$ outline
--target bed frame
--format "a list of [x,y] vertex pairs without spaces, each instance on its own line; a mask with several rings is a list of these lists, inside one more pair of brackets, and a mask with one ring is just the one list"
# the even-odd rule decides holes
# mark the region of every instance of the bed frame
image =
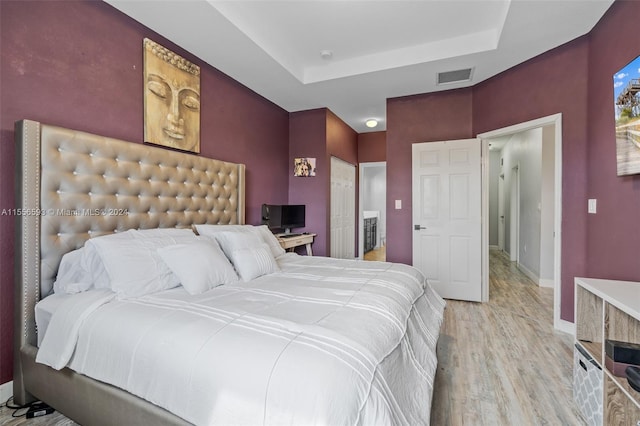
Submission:
[[51,293],[61,256],[67,252],[80,247],[91,237],[131,229],[189,227],[193,224],[245,224],[245,166],[140,144],[122,141],[26,120],[16,122],[15,134],[16,148],[17,239],[15,267],[14,399],[19,405],[39,398],[80,424],[187,424],[184,420],[163,409],[125,391],[76,373],[67,368],[57,371],[35,362],[37,335],[34,308],[37,301]]

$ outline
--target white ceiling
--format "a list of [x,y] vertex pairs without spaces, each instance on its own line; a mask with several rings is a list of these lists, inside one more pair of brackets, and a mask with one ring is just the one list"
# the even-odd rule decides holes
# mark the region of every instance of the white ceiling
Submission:
[[[203,0],[105,0],[110,4],[281,107],[290,112],[327,107],[358,132],[386,130],[386,98],[471,86],[548,50],[589,32],[614,0],[439,0],[405,1],[399,0],[339,1]],[[437,72],[473,68],[471,81],[437,85]],[[373,130],[363,124],[370,118],[377,118],[381,123]],[[331,51],[331,59],[322,59],[321,51]]]

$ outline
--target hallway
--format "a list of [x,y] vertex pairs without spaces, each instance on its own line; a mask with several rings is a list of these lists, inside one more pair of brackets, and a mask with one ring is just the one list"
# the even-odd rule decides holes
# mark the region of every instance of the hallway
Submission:
[[553,330],[553,289],[539,287],[517,269],[504,252],[490,250],[490,298],[487,304],[448,300],[438,346],[439,365],[434,387],[434,398],[432,408],[432,425],[580,425],[584,424],[573,401],[572,389],[573,337]]

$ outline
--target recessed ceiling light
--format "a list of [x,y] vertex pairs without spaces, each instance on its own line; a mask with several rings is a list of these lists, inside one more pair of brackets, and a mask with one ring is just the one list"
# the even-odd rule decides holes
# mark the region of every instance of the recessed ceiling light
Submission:
[[370,128],[374,128],[378,125],[378,121],[375,119],[368,119],[365,123],[366,126]]

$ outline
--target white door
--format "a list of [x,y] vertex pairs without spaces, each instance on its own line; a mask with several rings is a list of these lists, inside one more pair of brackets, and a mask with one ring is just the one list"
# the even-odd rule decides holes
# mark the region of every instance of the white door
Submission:
[[356,184],[355,173],[355,166],[335,157],[331,157],[331,196],[330,235],[331,239],[330,246],[330,256],[338,258],[351,259],[355,258],[355,188]]
[[474,301],[481,301],[482,290],[481,199],[481,143],[479,139],[462,140],[414,144],[412,149],[413,173],[412,194],[413,216],[413,265],[422,271],[439,294],[444,298]]

